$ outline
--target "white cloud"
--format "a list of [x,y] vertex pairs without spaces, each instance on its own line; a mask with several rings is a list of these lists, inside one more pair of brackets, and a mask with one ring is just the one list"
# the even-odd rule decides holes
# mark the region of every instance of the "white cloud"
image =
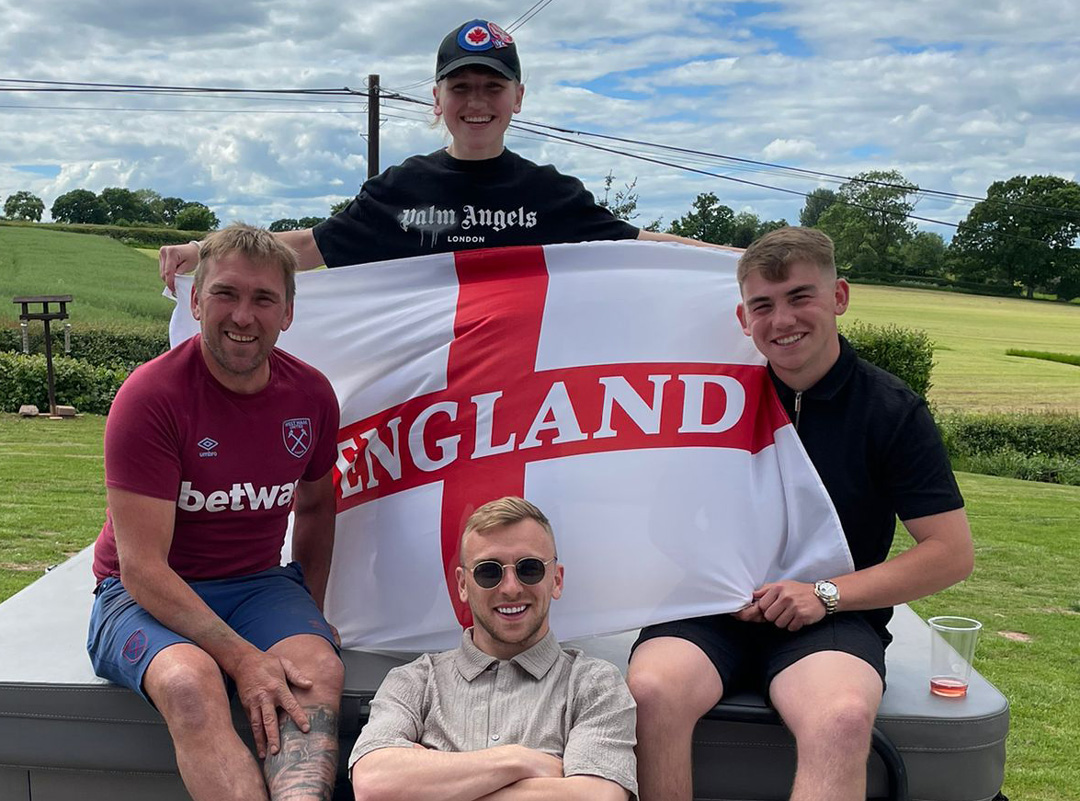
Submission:
[[768,161],[799,161],[816,158],[819,154],[814,143],[805,139],[775,139],[762,150],[762,157]]
[[[589,3],[556,0],[516,33],[528,81],[523,119],[710,153],[788,163],[848,176],[866,169],[897,169],[922,186],[980,196],[992,181],[1023,173],[1070,174],[1080,162],[1080,23],[1066,0],[916,1],[884,5],[868,0],[783,0],[763,6],[694,0],[595,0]],[[50,202],[68,189],[127,185],[209,203],[224,220],[239,216],[251,222],[326,213],[330,203],[355,192],[367,173],[364,98],[242,100],[232,97],[0,92],[0,198],[26,188]],[[162,5],[144,0],[41,0],[36,4],[0,0],[0,42],[4,78],[200,86],[362,88],[368,72],[380,73],[383,84],[427,99],[435,49],[443,34],[472,14],[509,24],[530,5],[504,0],[477,0],[466,8],[425,0],[373,0],[361,6],[313,0],[300,5],[273,0]],[[508,140],[522,154],[580,176],[595,192],[610,169],[621,182],[639,178],[641,222],[679,217],[699,192],[712,191],[734,209],[752,208],[763,217],[797,219],[801,198],[620,155],[522,135]],[[381,130],[382,167],[443,145],[422,107],[388,101]],[[820,181],[757,171],[705,156],[649,150],[651,159],[807,193]],[[920,212],[956,222],[968,207],[923,201]],[[609,141],[604,147],[645,152],[639,146]],[[22,169],[27,165],[54,167],[58,174]]]

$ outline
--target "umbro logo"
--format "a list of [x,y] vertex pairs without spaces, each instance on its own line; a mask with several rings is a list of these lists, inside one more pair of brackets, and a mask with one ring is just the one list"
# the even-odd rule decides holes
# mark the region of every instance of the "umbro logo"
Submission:
[[206,437],[196,443],[201,450],[199,456],[204,458],[207,457],[213,457],[217,455],[216,449],[214,450],[219,443],[211,437]]

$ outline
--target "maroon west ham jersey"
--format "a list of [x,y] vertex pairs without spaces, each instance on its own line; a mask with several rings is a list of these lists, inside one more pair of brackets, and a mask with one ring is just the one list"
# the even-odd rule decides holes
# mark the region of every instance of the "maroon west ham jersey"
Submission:
[[[170,567],[187,581],[248,575],[278,565],[297,482],[322,478],[335,462],[339,415],[336,397],[327,379],[313,367],[276,348],[269,357],[271,377],[267,386],[255,394],[237,394],[225,388],[210,373],[200,351],[198,335],[135,370],[120,389],[109,413],[105,436],[106,486],[173,502],[176,506],[175,528],[168,559]],[[112,518],[106,509],[106,521],[96,543],[93,568],[96,579],[120,575]]]

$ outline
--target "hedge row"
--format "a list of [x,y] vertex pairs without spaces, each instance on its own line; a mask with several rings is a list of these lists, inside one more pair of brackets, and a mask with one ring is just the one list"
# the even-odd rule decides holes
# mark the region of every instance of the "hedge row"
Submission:
[[122,226],[110,225],[20,222],[4,221],[3,225],[10,225],[28,227],[39,227],[48,230],[110,237],[128,245],[147,248],[153,248],[175,244],[184,244],[192,240],[202,239],[208,232],[202,231],[186,231],[165,227]]
[[1023,287],[1000,284],[991,284],[965,281],[935,276],[916,276],[900,274],[865,272],[844,272],[843,276],[853,283],[888,286],[935,289],[958,292],[966,294],[986,295],[1000,297],[1022,297]]
[[[80,327],[72,330],[70,357],[84,360],[96,366],[120,367],[128,371],[166,351],[169,346],[167,329],[163,326],[138,329],[117,325],[102,325],[91,328]],[[0,329],[0,352],[23,353],[22,335],[19,327]],[[28,335],[31,354],[44,354],[44,335],[41,327],[35,325]],[[53,356],[63,355],[63,331],[57,327],[53,331]]]
[[854,349],[861,357],[900,378],[924,399],[931,386],[931,374],[933,366],[933,344],[924,330],[902,328],[895,325],[877,326],[858,321],[844,326],[841,330]]
[[939,416],[937,422],[955,469],[984,474],[1080,486],[1080,414],[1058,413],[1009,413],[983,414],[952,413]]
[[1029,456],[1045,455],[1080,460],[1080,414],[1058,413],[999,413],[989,414],[955,413],[940,415],[937,422],[950,453],[959,456],[987,455],[1004,451],[1013,451]]
[[[106,414],[118,389],[128,374],[125,369],[93,365],[80,359],[61,357],[53,359],[57,404],[74,406],[79,412]],[[17,412],[22,404],[33,404],[43,411],[49,409],[46,358],[41,355],[28,355],[0,352],[0,412]]]
[[1075,366],[1080,366],[1080,354],[1061,353],[1055,352],[1024,350],[1011,348],[1006,350],[1006,355],[1037,359],[1072,365]]
[[1026,480],[1075,486],[1080,486],[1080,462],[1073,458],[1047,455],[1046,454],[1026,455],[1014,450],[1003,450],[992,453],[958,457],[953,460],[953,468],[961,471]]

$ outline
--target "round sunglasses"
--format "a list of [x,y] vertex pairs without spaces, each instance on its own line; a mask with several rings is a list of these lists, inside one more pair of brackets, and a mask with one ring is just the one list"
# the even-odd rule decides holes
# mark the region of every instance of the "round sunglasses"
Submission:
[[535,585],[542,581],[546,574],[546,566],[557,560],[557,556],[545,561],[537,557],[524,557],[512,564],[503,564],[494,560],[481,561],[474,566],[471,571],[475,582],[483,589],[493,589],[501,583],[506,568],[513,568],[519,582],[525,585]]

